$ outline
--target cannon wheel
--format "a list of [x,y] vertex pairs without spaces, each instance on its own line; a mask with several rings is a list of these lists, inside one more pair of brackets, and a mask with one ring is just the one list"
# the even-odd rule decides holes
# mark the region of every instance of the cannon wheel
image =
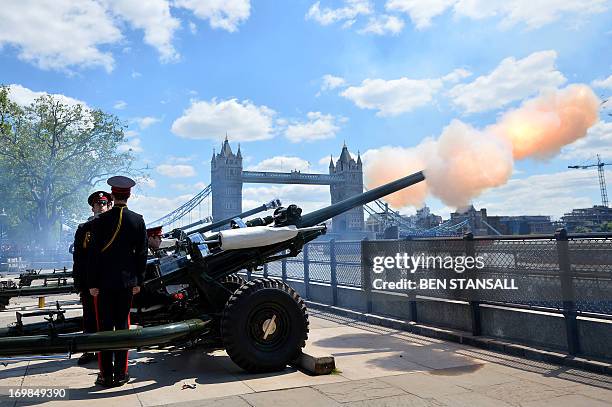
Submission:
[[222,285],[233,293],[234,292],[243,285],[247,282],[246,280],[236,274],[232,274],[225,277],[220,281]]
[[295,290],[278,280],[265,278],[249,281],[232,295],[225,306],[222,319],[222,338],[228,355],[240,367],[250,372],[266,372],[283,370],[290,362],[296,358],[303,347],[307,338],[309,327],[307,310],[303,300]]

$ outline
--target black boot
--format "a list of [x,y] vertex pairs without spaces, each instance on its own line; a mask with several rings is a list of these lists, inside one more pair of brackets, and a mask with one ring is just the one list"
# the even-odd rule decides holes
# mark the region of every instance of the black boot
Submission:
[[115,377],[114,385],[118,387],[119,387],[129,382],[130,378],[129,374],[127,373],[123,374],[116,374]]
[[112,377],[108,376],[103,376],[100,372],[95,382],[95,384],[108,388],[113,386],[113,382]]
[[77,364],[80,365],[84,365],[92,362],[97,360],[97,354],[95,353],[86,352],[82,354],[82,356],[78,359]]

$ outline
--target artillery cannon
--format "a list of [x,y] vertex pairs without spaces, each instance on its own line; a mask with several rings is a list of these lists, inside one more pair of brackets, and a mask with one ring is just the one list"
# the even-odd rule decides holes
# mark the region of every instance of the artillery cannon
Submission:
[[[76,293],[77,290],[72,283],[68,283],[68,278],[72,278],[72,271],[65,268],[45,273],[35,270],[27,270],[19,275],[18,287],[15,285],[9,286],[8,283],[4,286],[0,286],[0,311],[5,309],[8,305],[11,298],[17,297],[41,296],[63,294]],[[201,227],[199,231],[205,231],[217,229],[231,223],[266,210],[275,209],[281,206],[281,201],[278,199],[274,199],[269,202],[230,218],[220,220]],[[184,238],[192,227],[213,221],[211,217],[205,218],[165,234],[164,237],[171,237],[175,235],[180,238]],[[43,285],[32,286],[32,282],[36,280],[44,280]]]
[[[423,173],[418,172],[313,212],[303,215],[301,209],[295,205],[276,208],[273,216],[245,221],[236,218],[232,229],[203,233],[206,227],[186,232],[180,229],[174,233],[178,238],[174,251],[166,256],[150,260],[141,293],[136,297],[132,317],[143,328],[91,334],[61,333],[76,330],[70,320],[62,318],[61,324],[56,324],[51,314],[48,319],[51,332],[37,335],[31,334],[40,331],[40,322],[36,329],[23,325],[18,330],[5,330],[4,337],[0,337],[0,356],[7,356],[119,349],[194,341],[212,348],[223,348],[237,365],[250,372],[279,371],[298,356],[306,341],[309,330],[308,314],[304,301],[296,291],[282,281],[266,278],[245,281],[234,273],[243,270],[256,270],[266,263],[298,255],[305,244],[324,234],[326,230],[324,222],[344,212],[425,180]],[[14,336],[19,332],[29,333],[27,336]]]
[[67,279],[72,277],[72,272],[65,267],[62,269],[55,269],[51,272],[44,273],[40,270],[29,269],[19,275],[19,287],[31,286],[32,282],[36,280],[44,280],[43,286],[47,286],[49,282],[57,282],[57,285],[67,285]]

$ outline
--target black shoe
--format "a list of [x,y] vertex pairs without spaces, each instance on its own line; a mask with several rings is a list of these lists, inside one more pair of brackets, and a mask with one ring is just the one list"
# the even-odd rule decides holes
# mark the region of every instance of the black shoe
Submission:
[[126,374],[116,375],[114,385],[117,387],[121,386],[129,382],[130,378],[130,376],[127,372]]
[[78,359],[77,364],[80,365],[84,365],[92,362],[97,360],[97,355],[98,354],[94,353],[87,352],[82,354],[82,356]]
[[98,374],[98,376],[95,382],[95,384],[108,388],[113,387],[113,381],[111,377],[107,377],[102,375],[103,374]]

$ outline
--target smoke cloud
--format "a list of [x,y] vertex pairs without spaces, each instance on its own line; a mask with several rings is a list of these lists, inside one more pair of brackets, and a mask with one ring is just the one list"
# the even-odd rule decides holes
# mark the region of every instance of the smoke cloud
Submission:
[[561,90],[551,90],[523,103],[519,108],[506,112],[496,123],[481,130],[473,127],[459,120],[453,120],[442,132],[438,138],[428,138],[414,148],[384,147],[364,153],[364,173],[366,185],[372,188],[424,168],[426,182],[388,196],[386,200],[396,207],[411,206],[422,206],[428,193],[434,195],[450,206],[464,210],[473,199],[487,189],[503,185],[508,181],[512,173],[514,161],[527,158],[544,159],[551,158],[565,146],[585,136],[589,127],[598,121],[599,99],[587,85],[573,85]]
[[539,158],[549,158],[559,153],[562,147],[569,144],[585,136],[588,129],[597,122],[600,101],[590,88],[585,85],[571,85],[562,90],[546,92],[539,97],[525,102],[520,108],[505,113],[497,124],[490,126],[486,131],[500,137],[508,139],[512,143],[514,158],[518,160],[530,157]]

